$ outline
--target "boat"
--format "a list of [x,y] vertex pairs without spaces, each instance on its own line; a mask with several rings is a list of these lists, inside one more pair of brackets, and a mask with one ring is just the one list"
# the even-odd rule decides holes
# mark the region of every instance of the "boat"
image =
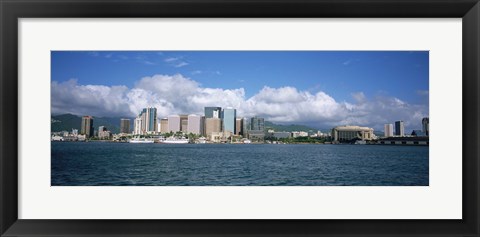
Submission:
[[196,143],[199,144],[205,144],[206,142],[206,138],[205,137],[201,137],[197,139]]
[[129,140],[129,143],[154,143],[154,140],[153,139],[141,138],[133,138]]
[[186,144],[190,141],[184,137],[180,138],[174,137],[169,137],[162,141],[160,141],[160,143],[169,144]]
[[247,139],[242,142],[245,144],[250,144],[251,142],[251,141]]

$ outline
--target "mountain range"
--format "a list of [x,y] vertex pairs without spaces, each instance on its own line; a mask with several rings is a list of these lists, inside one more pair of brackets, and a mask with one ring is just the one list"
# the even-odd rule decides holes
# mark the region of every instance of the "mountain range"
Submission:
[[[54,132],[66,131],[70,131],[77,128],[80,133],[82,117],[77,115],[69,114],[64,114],[60,115],[51,115],[51,131]],[[119,133],[120,129],[120,117],[93,117],[93,124],[96,131],[99,126],[104,126],[113,133]],[[134,119],[130,118],[130,128],[133,128],[133,120]]]

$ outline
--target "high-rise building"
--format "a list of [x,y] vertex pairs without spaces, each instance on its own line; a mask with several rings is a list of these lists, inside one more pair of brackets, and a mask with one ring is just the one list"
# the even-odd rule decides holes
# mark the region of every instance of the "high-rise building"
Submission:
[[243,118],[236,118],[235,125],[235,135],[243,135],[243,127],[244,123]]
[[130,133],[130,119],[126,119],[122,118],[120,122],[120,133]]
[[242,135],[243,137],[247,137],[248,130],[250,130],[251,129],[250,124],[250,120],[244,117],[243,120],[242,129],[243,133]]
[[263,131],[264,129],[264,118],[256,117],[251,118],[250,127],[251,129],[249,130],[259,131]]
[[168,122],[168,118],[164,118],[160,120],[160,126],[161,124],[160,131],[162,133],[168,133],[169,131]]
[[223,114],[222,118],[223,122],[223,131],[225,132],[229,132],[233,134],[237,133],[236,132],[235,128],[236,120],[236,109],[229,107],[228,107],[224,109],[222,114]]
[[168,117],[168,132],[173,132],[175,133],[181,131],[181,127],[180,116],[178,115],[171,115],[169,116]]
[[161,133],[161,120],[159,119],[157,119],[157,123],[156,130],[157,133]]
[[384,127],[384,136],[387,137],[393,137],[393,124],[385,124]]
[[156,108],[144,108],[140,114],[139,117],[141,117],[142,121],[142,127],[141,129],[143,133],[149,133],[154,132],[156,131],[157,121],[157,112]]
[[84,116],[82,117],[81,128],[81,133],[82,135],[86,135],[86,137],[91,137],[94,135],[93,118],[92,116]]
[[179,115],[180,117],[180,131],[185,132],[183,133],[187,133],[188,129],[188,115]]
[[426,117],[422,119],[422,129],[423,133],[427,136],[429,136],[429,119],[430,118]]
[[210,139],[212,135],[212,133],[217,133],[221,132],[221,119],[217,118],[205,118],[205,130],[206,136]]
[[134,124],[134,129],[133,134],[135,135],[139,135],[143,134],[142,125],[143,124],[142,119],[141,117],[137,117],[136,119],[135,117]]
[[221,118],[221,112],[222,108],[220,107],[206,107],[204,108],[205,114],[205,118]]
[[397,136],[401,136],[403,137],[405,133],[404,130],[404,122],[402,121],[396,121],[395,124],[395,135]]
[[200,134],[202,134],[202,116],[191,114],[192,115],[188,115],[188,124],[187,133]]

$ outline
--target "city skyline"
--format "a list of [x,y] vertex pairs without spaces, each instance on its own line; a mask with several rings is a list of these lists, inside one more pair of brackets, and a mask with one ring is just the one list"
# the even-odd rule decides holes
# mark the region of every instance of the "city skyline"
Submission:
[[[237,108],[237,117],[251,117],[257,114],[269,121],[281,124],[301,124],[319,128],[327,128],[339,125],[354,124],[371,127],[382,131],[385,124],[400,120],[405,121],[405,130],[409,130],[421,128],[421,118],[428,117],[428,52],[357,52],[289,51],[257,52],[242,51],[202,52],[112,52],[52,51],[52,114],[72,113],[77,114],[87,114],[100,117],[136,117],[142,108],[155,107],[159,118],[174,114],[203,114],[203,108],[213,106]],[[117,74],[136,67],[136,75],[129,73],[123,77]],[[266,68],[255,74],[253,64]]]

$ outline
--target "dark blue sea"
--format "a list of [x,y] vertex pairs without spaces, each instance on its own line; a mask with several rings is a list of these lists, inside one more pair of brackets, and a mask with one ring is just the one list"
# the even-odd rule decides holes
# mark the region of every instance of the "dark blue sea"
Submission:
[[330,145],[296,144],[275,145],[271,144],[140,144],[97,142],[51,142],[51,186],[58,186],[345,186],[429,186],[429,148],[424,146],[376,145]]

